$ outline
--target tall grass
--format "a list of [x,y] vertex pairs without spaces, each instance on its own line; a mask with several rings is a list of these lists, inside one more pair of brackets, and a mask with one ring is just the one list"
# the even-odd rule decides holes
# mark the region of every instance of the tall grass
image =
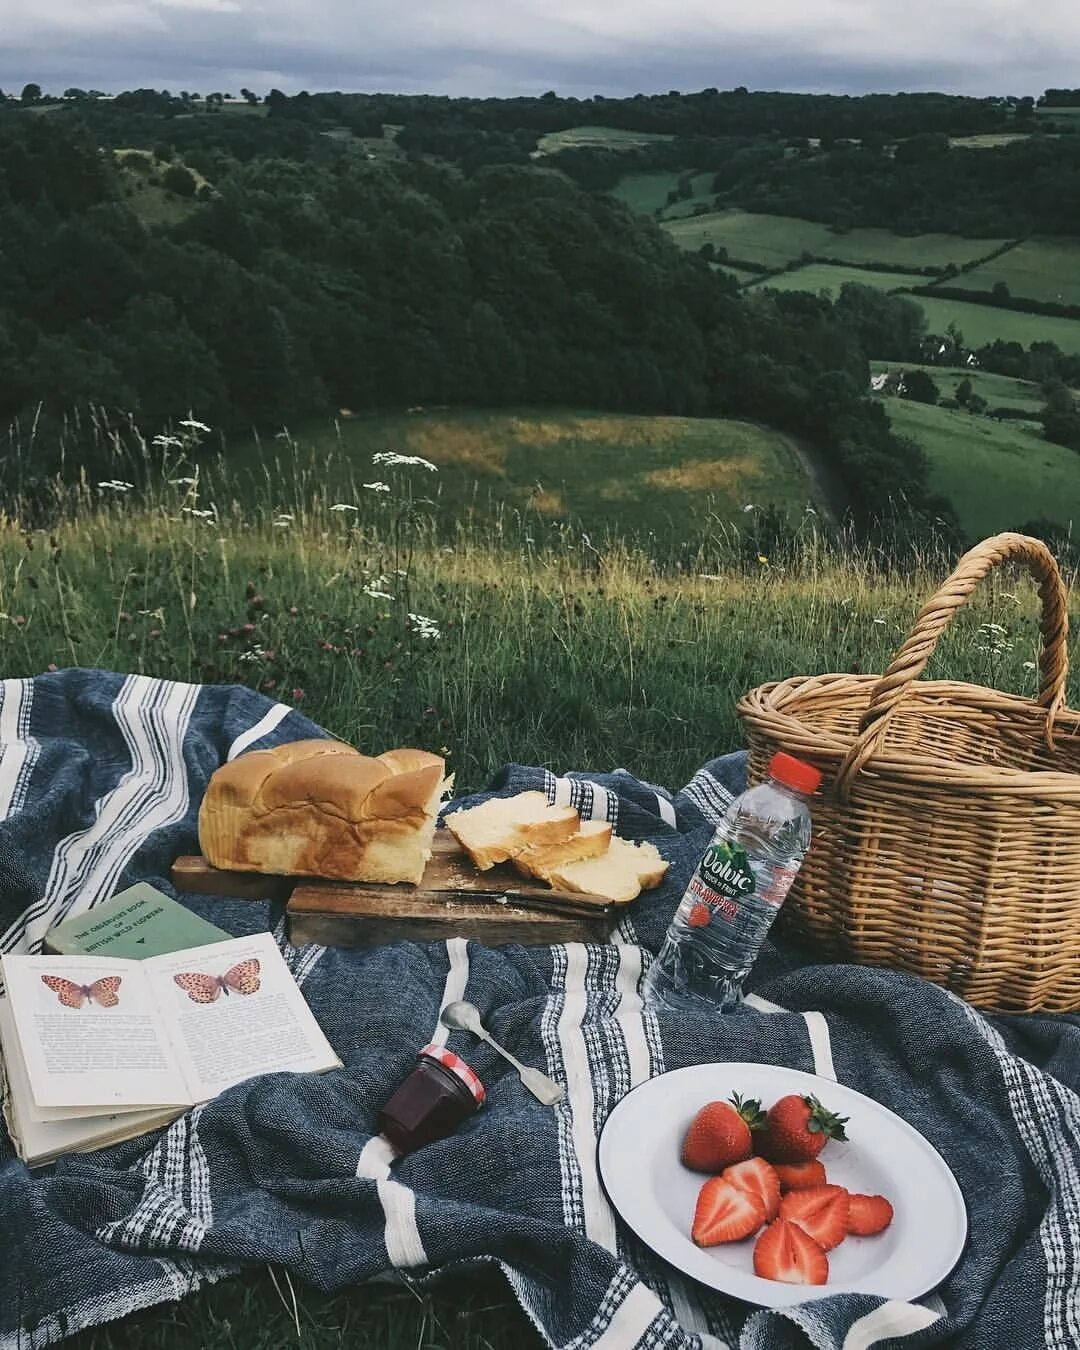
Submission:
[[[292,457],[289,441],[276,441],[258,472],[237,483],[223,459],[200,455],[196,427],[158,444],[119,445],[112,476],[54,480],[37,496],[35,525],[17,510],[0,520],[0,655],[9,676],[78,664],[208,682],[241,682],[301,708],[336,734],[370,751],[405,743],[448,752],[462,788],[477,788],[501,763],[517,759],[561,769],[623,767],[676,787],[705,759],[740,742],[733,705],[746,688],[794,673],[882,670],[954,560],[940,544],[888,555],[806,516],[797,530],[766,541],[751,512],[742,528],[721,521],[679,556],[653,557],[627,537],[594,538],[572,527],[500,508],[446,518],[432,493],[437,476],[422,464],[351,464],[351,487],[336,501],[323,495],[318,465]],[[943,641],[930,672],[1034,692],[1037,637],[1033,592],[1024,579],[1004,576],[978,594]]]

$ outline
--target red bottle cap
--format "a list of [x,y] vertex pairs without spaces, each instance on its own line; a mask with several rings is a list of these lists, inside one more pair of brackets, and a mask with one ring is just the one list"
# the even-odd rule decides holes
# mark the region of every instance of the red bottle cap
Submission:
[[807,795],[813,794],[820,785],[822,776],[820,771],[804,761],[783,752],[776,752],[769,763],[769,775],[779,782]]
[[478,1107],[484,1102],[486,1093],[481,1080],[465,1061],[442,1046],[432,1043],[420,1049],[419,1054],[433,1058],[462,1081],[470,1090]]

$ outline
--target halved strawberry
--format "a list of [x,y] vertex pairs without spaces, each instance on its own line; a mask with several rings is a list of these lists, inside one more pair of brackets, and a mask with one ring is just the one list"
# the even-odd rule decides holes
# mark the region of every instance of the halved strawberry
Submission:
[[762,1278],[794,1284],[821,1285],[827,1283],[829,1266],[824,1248],[797,1225],[779,1217],[766,1228],[755,1244],[753,1255],[754,1273]]
[[734,1094],[729,1102],[719,1100],[708,1103],[697,1112],[688,1128],[682,1144],[681,1161],[689,1169],[717,1175],[727,1166],[750,1157],[752,1149],[752,1130],[759,1128],[764,1119],[759,1101],[743,1101],[739,1094]]
[[884,1196],[877,1195],[850,1194],[849,1201],[848,1232],[854,1235],[865,1236],[877,1234],[889,1226],[893,1217],[893,1206]]
[[788,1192],[781,1199],[779,1213],[781,1218],[791,1221],[801,1227],[827,1251],[838,1245],[848,1234],[849,1201],[848,1192],[842,1187],[826,1184]]
[[782,1193],[807,1187],[825,1184],[827,1180],[825,1167],[818,1159],[799,1163],[777,1163],[772,1165],[779,1180]]
[[765,1221],[765,1213],[760,1197],[735,1186],[720,1177],[709,1178],[702,1187],[697,1201],[692,1229],[692,1239],[698,1246],[708,1247],[742,1239],[757,1231]]
[[772,1166],[763,1159],[754,1157],[730,1166],[722,1172],[722,1178],[740,1189],[747,1191],[760,1199],[765,1213],[765,1220],[771,1222],[777,1215],[780,1203],[780,1183]]

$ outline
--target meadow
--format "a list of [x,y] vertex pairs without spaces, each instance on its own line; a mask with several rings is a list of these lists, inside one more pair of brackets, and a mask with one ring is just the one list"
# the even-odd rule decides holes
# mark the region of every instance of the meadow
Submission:
[[[619,767],[676,788],[707,758],[741,744],[734,704],[745,689],[796,672],[882,670],[955,557],[930,546],[893,561],[808,517],[788,547],[772,556],[758,550],[753,512],[736,528],[701,533],[678,565],[651,556],[630,506],[621,532],[590,537],[563,524],[525,521],[506,508],[445,519],[435,496],[421,502],[414,481],[435,476],[418,464],[351,463],[358,473],[386,479],[388,492],[359,497],[354,511],[298,475],[282,480],[272,463],[240,483],[177,452],[165,463],[147,451],[141,473],[127,460],[112,480],[55,490],[49,526],[30,527],[11,514],[0,523],[0,656],[10,677],[76,664],[211,682],[241,682],[301,708],[328,729],[368,751],[404,743],[444,752],[463,792],[479,787],[508,759],[543,764],[557,771]],[[320,1294],[261,1266],[168,1306],[72,1338],[72,1350],[266,1350],[294,1342],[312,1350],[355,1344],[386,1350],[511,1350],[540,1343],[506,1288],[491,1277],[431,1291],[383,1287]],[[930,672],[1034,693],[1035,599],[1027,580],[1004,575],[979,591],[942,643]]]
[[395,416],[359,416],[312,424],[276,441],[230,445],[231,472],[254,483],[271,460],[274,474],[304,489],[316,483],[334,501],[356,502],[382,495],[369,485],[384,477],[378,472],[356,478],[357,466],[368,463],[371,454],[389,449],[429,460],[438,472],[422,472],[415,480],[416,495],[438,507],[445,518],[505,508],[539,524],[572,520],[591,533],[605,531],[632,517],[641,538],[657,549],[680,549],[718,521],[733,518],[747,502],[773,505],[788,513],[800,513],[809,500],[821,506],[800,465],[791,441],[780,432],[741,421],[640,416],[549,410],[504,413],[430,410]]
[[881,229],[861,228],[838,232],[823,224],[797,218],[732,210],[667,221],[663,225],[674,241],[684,248],[697,251],[706,241],[727,249],[732,259],[761,263],[778,269],[807,253],[814,257],[834,259],[844,262],[910,268],[944,267],[950,263],[959,267],[990,254],[1004,244],[1005,240],[977,239],[941,234],[902,236]]
[[674,138],[669,134],[627,130],[602,126],[585,125],[546,134],[540,137],[533,155],[537,157],[553,155],[564,149],[595,148],[614,150],[631,149]]
[[917,370],[921,370],[933,378],[939,389],[941,398],[953,397],[958,384],[965,380],[970,382],[973,393],[985,399],[990,408],[1001,407],[1030,411],[1033,422],[1037,419],[1046,401],[1041,389],[1034,383],[964,366],[952,367],[880,361],[871,361],[872,374]]
[[[925,311],[930,332],[943,334],[950,323],[956,323],[969,347],[978,347],[998,339],[1017,342],[1026,347],[1034,342],[1051,341],[1066,353],[1080,353],[1080,320],[1041,315],[950,299],[921,295],[912,297]],[[966,284],[966,275],[953,284]]]
[[953,283],[967,290],[991,291],[996,284],[1005,283],[1014,297],[1070,305],[1080,305],[1080,239],[1060,238],[1033,238],[1021,242],[1000,256],[969,272]]
[[760,279],[752,283],[757,287],[788,291],[805,290],[816,294],[823,291],[832,296],[837,295],[844,284],[854,284],[873,287],[889,292],[909,287],[914,279],[908,273],[880,271],[856,267],[812,263]]
[[623,177],[612,191],[612,195],[623,202],[632,210],[639,214],[651,215],[663,209],[667,203],[668,194],[677,187],[679,176],[669,171],[632,173]]
[[891,397],[885,404],[894,430],[915,440],[930,457],[930,488],[950,498],[963,529],[974,539],[1003,528],[1015,528],[1035,519],[1051,519],[1080,529],[1080,478],[1076,451],[1049,442],[1029,424],[995,419]]

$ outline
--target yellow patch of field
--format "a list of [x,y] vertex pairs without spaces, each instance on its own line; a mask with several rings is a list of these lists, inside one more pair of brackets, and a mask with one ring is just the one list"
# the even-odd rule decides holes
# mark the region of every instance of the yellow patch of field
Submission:
[[704,492],[715,491],[731,491],[737,484],[760,478],[760,466],[747,456],[718,460],[689,460],[684,463],[650,471],[644,475],[645,482],[652,486],[667,490]]
[[653,445],[667,444],[685,428],[686,420],[668,417],[636,418],[596,416],[587,418],[565,417],[558,420],[515,418],[508,419],[507,430],[519,443],[531,445],[543,444],[560,445],[570,442],[585,443],[620,443],[628,445]]
[[504,478],[507,445],[505,431],[497,422],[483,427],[473,423],[457,423],[449,421],[404,428],[403,433],[407,453],[421,456],[438,465],[452,465]]
[[537,488],[530,494],[528,506],[545,516],[558,517],[566,515],[566,508],[563,496],[559,493]]

